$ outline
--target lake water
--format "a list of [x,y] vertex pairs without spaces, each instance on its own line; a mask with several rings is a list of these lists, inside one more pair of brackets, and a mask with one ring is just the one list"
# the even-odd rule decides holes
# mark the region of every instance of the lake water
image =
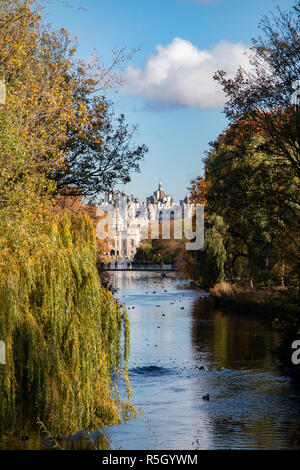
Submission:
[[[105,430],[115,448],[128,449],[300,449],[300,397],[289,378],[281,374],[276,353],[279,337],[258,320],[232,313],[225,313],[213,308],[211,302],[198,291],[186,290],[178,280],[151,276],[143,273],[120,272],[112,274],[114,285],[119,289],[116,295],[128,308],[131,330],[131,348],[129,369],[135,407],[143,409],[143,413],[135,421]],[[202,399],[209,394],[209,401]]]

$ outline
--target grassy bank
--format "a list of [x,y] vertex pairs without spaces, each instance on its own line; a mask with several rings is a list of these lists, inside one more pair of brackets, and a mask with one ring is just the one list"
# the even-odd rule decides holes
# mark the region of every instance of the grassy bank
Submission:
[[289,296],[287,292],[283,290],[267,290],[243,287],[225,282],[219,283],[210,290],[210,294],[217,304],[225,308],[234,308],[241,312],[262,316],[267,320],[279,322],[283,322],[292,321],[294,328],[298,323],[300,328],[300,299],[293,296]]

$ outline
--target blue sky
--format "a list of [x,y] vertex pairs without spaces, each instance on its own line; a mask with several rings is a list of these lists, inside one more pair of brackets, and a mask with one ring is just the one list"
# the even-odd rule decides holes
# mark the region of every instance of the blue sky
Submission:
[[[240,63],[246,68],[248,63],[242,53],[251,43],[251,38],[258,35],[258,24],[262,15],[275,10],[277,5],[282,9],[290,9],[294,0],[79,0],[72,0],[73,9],[54,3],[47,6],[47,21],[58,27],[66,27],[70,33],[78,38],[79,56],[84,59],[96,50],[101,59],[109,66],[113,48],[142,48],[134,56],[124,73],[127,78],[125,85],[112,94],[116,113],[124,112],[129,123],[140,125],[135,143],[145,143],[150,149],[141,165],[141,174],[132,174],[132,182],[123,188],[128,194],[132,193],[144,200],[147,195],[151,194],[161,178],[166,192],[178,200],[185,196],[190,180],[202,171],[202,159],[210,141],[214,140],[227,124],[222,110],[224,99],[221,91],[211,79],[213,72],[219,68],[226,68],[229,74],[234,72]],[[78,9],[78,4],[85,9]]]

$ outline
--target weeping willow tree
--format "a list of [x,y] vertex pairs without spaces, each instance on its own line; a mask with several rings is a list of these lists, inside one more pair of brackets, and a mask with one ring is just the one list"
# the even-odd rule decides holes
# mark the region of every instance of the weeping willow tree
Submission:
[[[13,239],[4,231],[6,237],[0,239],[0,338],[6,341],[6,365],[0,367],[0,433],[15,432],[21,430],[31,431],[35,429],[39,418],[54,435],[64,435],[83,429],[93,430],[106,425],[115,424],[134,415],[134,409],[130,402],[121,402],[115,378],[119,375],[123,355],[126,364],[128,356],[129,336],[128,320],[126,313],[110,293],[101,286],[96,266],[95,232],[91,221],[87,216],[73,219],[65,215],[47,225],[38,237]],[[121,342],[123,328],[125,333],[123,348]]]
[[190,252],[185,256],[185,275],[190,278],[200,283],[204,289],[209,289],[225,279],[225,266],[227,259],[227,254],[225,246],[227,237],[226,228],[223,218],[215,214],[206,216],[205,237],[203,249]]

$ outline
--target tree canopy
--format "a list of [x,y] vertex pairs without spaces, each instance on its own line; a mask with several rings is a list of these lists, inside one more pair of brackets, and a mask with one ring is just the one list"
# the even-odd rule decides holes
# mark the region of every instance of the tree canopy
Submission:
[[132,52],[118,51],[113,56],[112,65],[106,68],[96,60],[85,62],[75,58],[77,44],[64,28],[56,31],[43,24],[43,2],[36,0],[9,0],[0,3],[0,74],[6,85],[6,106],[1,111],[11,123],[11,128],[19,137],[26,151],[26,171],[36,171],[45,175],[56,183],[56,188],[62,191],[67,186],[76,187],[84,195],[93,195],[99,191],[106,190],[116,184],[129,182],[131,172],[139,170],[139,162],[147,151],[145,144],[136,146],[133,142],[136,126],[130,127],[125,121],[124,114],[114,120],[112,106],[104,96],[106,91],[117,84],[121,79],[116,70],[131,57]]
[[197,263],[194,270],[200,280],[206,279],[206,284],[213,285],[220,280],[250,279],[251,285],[299,285],[300,261],[300,172],[299,106],[293,101],[296,81],[300,75],[299,0],[290,12],[277,11],[277,16],[264,17],[260,25],[263,35],[253,40],[252,54],[250,60],[253,72],[247,73],[240,69],[235,78],[229,79],[223,71],[216,72],[215,77],[223,87],[227,97],[225,112],[230,122],[228,128],[211,144],[211,148],[204,160],[205,172],[192,181],[191,194],[194,201],[205,204],[206,216],[206,241],[202,253],[188,255],[189,262]]

